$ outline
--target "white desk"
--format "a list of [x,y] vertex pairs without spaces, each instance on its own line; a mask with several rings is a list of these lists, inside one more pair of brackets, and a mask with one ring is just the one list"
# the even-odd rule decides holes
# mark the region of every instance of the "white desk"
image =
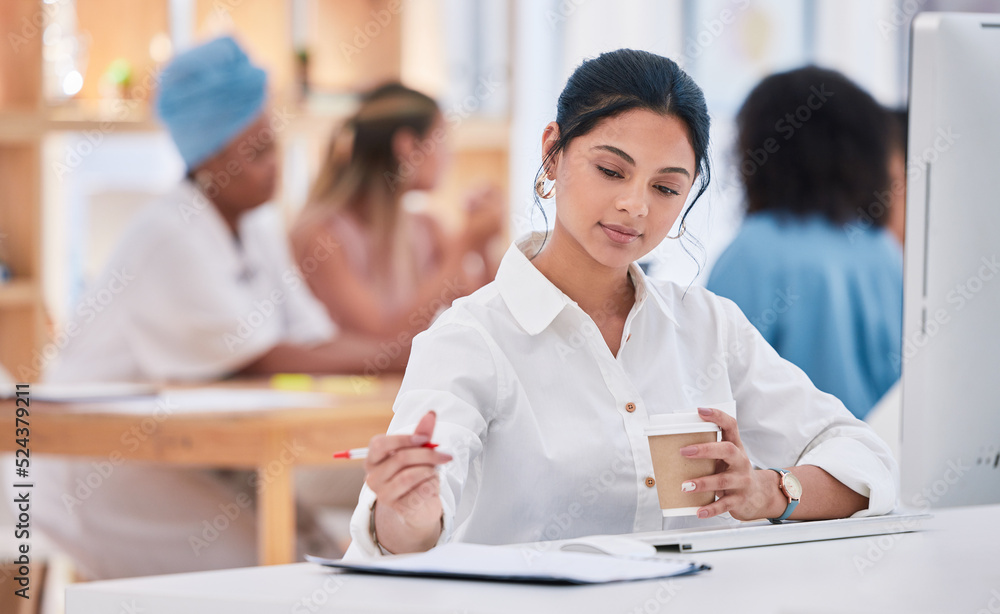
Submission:
[[916,613],[1000,613],[1000,505],[938,510],[925,532],[697,554],[684,556],[713,565],[711,572],[669,580],[589,586],[546,586],[343,574],[306,563],[71,585],[67,592],[67,614],[119,614],[126,611],[147,614],[294,614],[340,612],[407,613],[591,612],[608,613],[704,612],[835,613],[895,612]]

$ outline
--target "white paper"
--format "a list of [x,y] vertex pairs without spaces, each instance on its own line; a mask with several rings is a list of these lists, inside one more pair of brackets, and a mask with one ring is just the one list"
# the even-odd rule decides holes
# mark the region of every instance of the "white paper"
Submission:
[[[32,401],[44,402],[67,403],[107,401],[113,401],[123,399],[154,398],[158,391],[154,385],[145,383],[121,382],[101,383],[56,384],[40,383],[30,385],[30,397]],[[3,388],[0,398],[12,398],[16,392],[15,387],[11,385]]]
[[639,559],[596,554],[574,553],[541,549],[537,546],[492,546],[463,543],[448,543],[423,553],[387,556],[372,560],[353,562],[307,556],[309,561],[336,568],[394,575],[440,576],[513,581],[589,584],[664,578],[697,572],[709,568],[689,561],[659,557]]
[[69,409],[73,411],[121,414],[157,414],[218,413],[281,409],[286,408],[329,407],[334,403],[333,396],[324,393],[300,392],[264,389],[196,388],[166,391],[154,396],[138,397],[73,404]]
[[161,398],[172,404],[174,409],[183,412],[238,411],[331,406],[333,401],[330,395],[323,393],[259,389],[198,388],[199,389],[169,391],[161,394]]

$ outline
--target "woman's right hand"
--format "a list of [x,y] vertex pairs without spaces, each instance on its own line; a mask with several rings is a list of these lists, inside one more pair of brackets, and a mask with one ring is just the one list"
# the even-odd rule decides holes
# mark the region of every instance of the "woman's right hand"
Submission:
[[377,435],[371,439],[365,466],[367,486],[376,494],[375,518],[376,532],[381,546],[394,554],[425,551],[433,547],[439,538],[442,524],[442,509],[440,497],[440,482],[435,467],[451,460],[451,455],[423,446],[431,440],[437,415],[430,410],[418,424],[413,435]]

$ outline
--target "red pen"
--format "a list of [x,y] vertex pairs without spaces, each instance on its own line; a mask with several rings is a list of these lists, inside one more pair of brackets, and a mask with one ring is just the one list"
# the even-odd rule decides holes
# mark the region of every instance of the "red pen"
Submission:
[[[338,459],[363,459],[367,458],[368,452],[368,448],[357,448],[355,449],[344,450],[333,453],[333,458]],[[419,447],[434,449],[440,444],[428,442]]]

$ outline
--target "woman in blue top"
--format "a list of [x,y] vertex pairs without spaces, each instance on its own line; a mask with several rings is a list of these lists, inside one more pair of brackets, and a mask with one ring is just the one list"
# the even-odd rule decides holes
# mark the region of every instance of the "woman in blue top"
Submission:
[[746,194],[748,216],[736,238],[716,263],[708,282],[709,290],[733,300],[782,357],[801,367],[819,389],[837,396],[856,417],[863,418],[899,377],[902,315],[902,264],[898,247],[884,227],[888,218],[888,115],[872,97],[838,72],[809,67],[767,77],[751,93],[737,116],[740,171]]

